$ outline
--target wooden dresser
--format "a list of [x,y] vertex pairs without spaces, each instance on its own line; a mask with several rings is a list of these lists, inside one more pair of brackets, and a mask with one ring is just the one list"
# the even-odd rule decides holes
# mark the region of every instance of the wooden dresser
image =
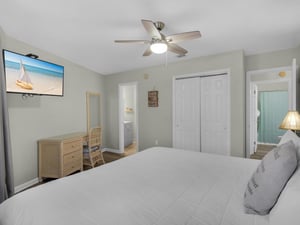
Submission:
[[38,141],[39,161],[39,179],[48,178],[60,178],[68,175],[77,171],[83,171],[83,140],[87,133],[72,133],[43,139]]

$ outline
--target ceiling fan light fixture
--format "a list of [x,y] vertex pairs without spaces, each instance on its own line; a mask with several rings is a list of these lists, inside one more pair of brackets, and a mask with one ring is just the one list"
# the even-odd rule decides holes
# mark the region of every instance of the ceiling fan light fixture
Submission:
[[151,44],[150,48],[153,53],[157,54],[161,54],[166,52],[168,48],[166,43],[162,42],[155,42]]

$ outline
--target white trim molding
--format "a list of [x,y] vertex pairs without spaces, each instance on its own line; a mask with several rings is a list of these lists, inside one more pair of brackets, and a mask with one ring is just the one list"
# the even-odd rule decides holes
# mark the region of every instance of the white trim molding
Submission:
[[39,179],[37,178],[35,178],[22,184],[15,187],[15,193],[17,193],[26,189],[34,185],[39,183]]

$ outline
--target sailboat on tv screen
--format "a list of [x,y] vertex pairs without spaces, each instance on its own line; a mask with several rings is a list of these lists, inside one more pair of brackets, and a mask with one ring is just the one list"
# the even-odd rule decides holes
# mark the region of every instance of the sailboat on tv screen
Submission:
[[23,64],[21,59],[20,64],[20,76],[18,80],[17,79],[16,84],[22,88],[30,90],[34,89],[33,88],[32,83],[28,74],[25,69],[24,65]]

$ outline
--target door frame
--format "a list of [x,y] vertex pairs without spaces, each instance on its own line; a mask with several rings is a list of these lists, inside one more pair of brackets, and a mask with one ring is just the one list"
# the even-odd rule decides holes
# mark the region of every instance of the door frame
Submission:
[[228,135],[227,140],[228,138],[228,143],[227,154],[230,155],[231,153],[231,91],[230,93],[231,79],[230,68],[226,68],[224,69],[216,70],[200,72],[190,74],[186,74],[173,76],[172,87],[172,146],[174,146],[175,136],[175,129],[176,125],[175,116],[175,103],[176,85],[175,83],[177,79],[186,79],[196,77],[204,77],[221,75],[226,73],[228,78],[228,83],[227,81],[228,89],[227,97],[228,99],[228,103],[229,107],[228,108],[227,123],[228,131]]
[[134,119],[135,124],[135,128],[134,132],[135,132],[136,145],[136,149],[137,153],[139,151],[139,147],[138,122],[138,94],[137,96],[138,90],[138,83],[136,82],[130,82],[128,83],[120,83],[118,87],[119,109],[119,153],[124,153],[124,102],[122,93],[124,88],[124,87],[133,86],[135,91],[134,97],[135,107],[135,115]]
[[[253,152],[253,150],[251,150],[251,146],[250,141],[254,139],[253,135],[253,130],[251,125],[251,121],[250,117],[251,113],[250,101],[251,91],[251,85],[253,84],[264,83],[287,82],[288,82],[289,107],[289,109],[296,109],[296,89],[293,84],[293,83],[297,83],[291,81],[296,79],[295,78],[293,73],[292,66],[288,66],[284,67],[278,67],[259,70],[255,70],[249,71],[246,74],[246,158],[249,158],[250,156]],[[278,73],[282,71],[291,71],[291,78],[283,78],[280,80],[266,80],[255,81],[251,82],[251,77],[258,74],[267,73]]]

